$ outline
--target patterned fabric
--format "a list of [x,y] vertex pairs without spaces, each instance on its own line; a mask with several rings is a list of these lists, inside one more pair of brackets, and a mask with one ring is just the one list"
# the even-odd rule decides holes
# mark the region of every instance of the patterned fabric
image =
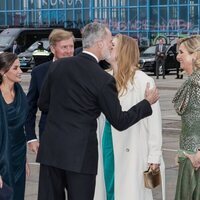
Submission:
[[182,120],[182,132],[180,138],[180,148],[187,151],[196,152],[197,150],[200,146],[200,132],[199,134],[200,126],[199,120],[200,114],[200,70],[198,70],[193,73],[185,82],[180,88],[177,92],[173,100],[174,106],[177,113],[181,116]]
[[199,133],[200,127],[200,70],[198,70],[193,72],[191,76],[187,79],[177,92],[173,100],[174,106],[176,111],[181,117],[182,124],[182,128],[180,138],[179,162],[179,169],[176,190],[175,200],[181,200],[185,199],[190,200],[200,200],[200,169],[195,171],[190,160],[184,156],[183,151],[188,152],[186,153],[194,154],[200,146],[200,131]]

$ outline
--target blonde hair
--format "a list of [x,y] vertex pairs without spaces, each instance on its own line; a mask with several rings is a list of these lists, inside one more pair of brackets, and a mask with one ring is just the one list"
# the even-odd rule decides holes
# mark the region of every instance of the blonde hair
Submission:
[[195,62],[194,60],[193,65],[194,69],[200,69],[200,35],[195,35],[185,38],[179,40],[178,42],[178,46],[181,46],[179,45],[183,44],[189,53],[190,54],[196,53],[197,56],[196,57]]
[[56,43],[61,41],[70,39],[71,37],[74,41],[75,39],[73,33],[69,31],[66,31],[62,29],[56,29],[52,30],[52,31],[49,36],[49,42],[51,46],[52,44],[52,46],[56,44]]
[[139,58],[140,55],[138,46],[137,41],[137,40],[125,35],[119,34],[114,37],[117,38],[117,55],[116,60],[117,58],[117,64],[118,68],[117,72],[115,76],[117,87],[119,94],[122,95],[127,91],[127,85],[130,80],[132,83],[135,73],[135,71],[138,70],[138,66]]

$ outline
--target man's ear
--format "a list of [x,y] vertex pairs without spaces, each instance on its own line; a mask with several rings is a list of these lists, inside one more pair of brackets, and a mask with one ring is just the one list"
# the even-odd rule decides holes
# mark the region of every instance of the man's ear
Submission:
[[54,47],[52,45],[49,47],[51,52],[54,54],[55,52]]
[[98,41],[98,43],[97,43],[99,48],[103,48],[103,42],[102,41]]

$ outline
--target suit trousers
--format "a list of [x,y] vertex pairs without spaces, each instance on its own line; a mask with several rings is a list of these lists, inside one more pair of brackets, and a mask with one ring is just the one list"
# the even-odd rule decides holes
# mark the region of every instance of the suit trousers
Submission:
[[164,79],[165,75],[165,60],[162,58],[157,58],[156,63],[156,77],[159,78],[159,69],[161,65],[162,67],[162,72],[163,74],[162,75]]
[[92,174],[83,174],[65,170],[49,166],[43,165],[41,163],[40,168],[39,183],[38,196],[38,200],[65,200],[65,188],[67,191],[67,200],[93,200],[94,196],[95,184],[96,175]]

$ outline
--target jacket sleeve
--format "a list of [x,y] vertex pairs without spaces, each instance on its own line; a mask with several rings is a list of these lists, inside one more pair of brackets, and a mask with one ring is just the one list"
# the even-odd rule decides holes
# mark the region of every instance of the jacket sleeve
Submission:
[[34,71],[32,71],[30,84],[29,89],[27,95],[28,109],[28,113],[27,118],[25,124],[25,129],[27,141],[34,139],[37,139],[35,131],[35,125],[37,109],[37,103],[39,96],[39,92],[37,86],[36,77]]
[[[148,158],[148,163],[153,163],[157,164],[161,162],[162,150],[162,127],[161,112],[159,102],[157,101],[156,103],[152,105],[152,115],[147,119],[149,136],[148,139],[148,147],[149,151]],[[156,86],[152,78],[150,82],[151,87]]]
[[38,106],[41,111],[47,113],[49,109],[50,99],[50,72],[49,70],[42,85],[38,101]]
[[53,72],[57,66],[58,65],[57,62],[52,62],[54,63],[51,63],[48,69],[47,73],[44,78],[44,79],[39,96],[39,98],[37,104],[39,108],[43,113],[47,114],[49,109],[50,100],[51,92],[51,84],[52,86],[51,74],[53,74]]
[[118,93],[116,87],[115,81],[113,77],[109,77],[111,78],[103,85],[103,87],[99,93],[99,103],[103,113],[104,113],[107,119],[117,130],[122,131],[126,129],[132,125],[138,122],[139,120],[144,118],[152,114],[152,111],[151,106],[147,100],[143,100],[134,106],[132,107],[127,111],[122,111],[122,110],[118,97]]

